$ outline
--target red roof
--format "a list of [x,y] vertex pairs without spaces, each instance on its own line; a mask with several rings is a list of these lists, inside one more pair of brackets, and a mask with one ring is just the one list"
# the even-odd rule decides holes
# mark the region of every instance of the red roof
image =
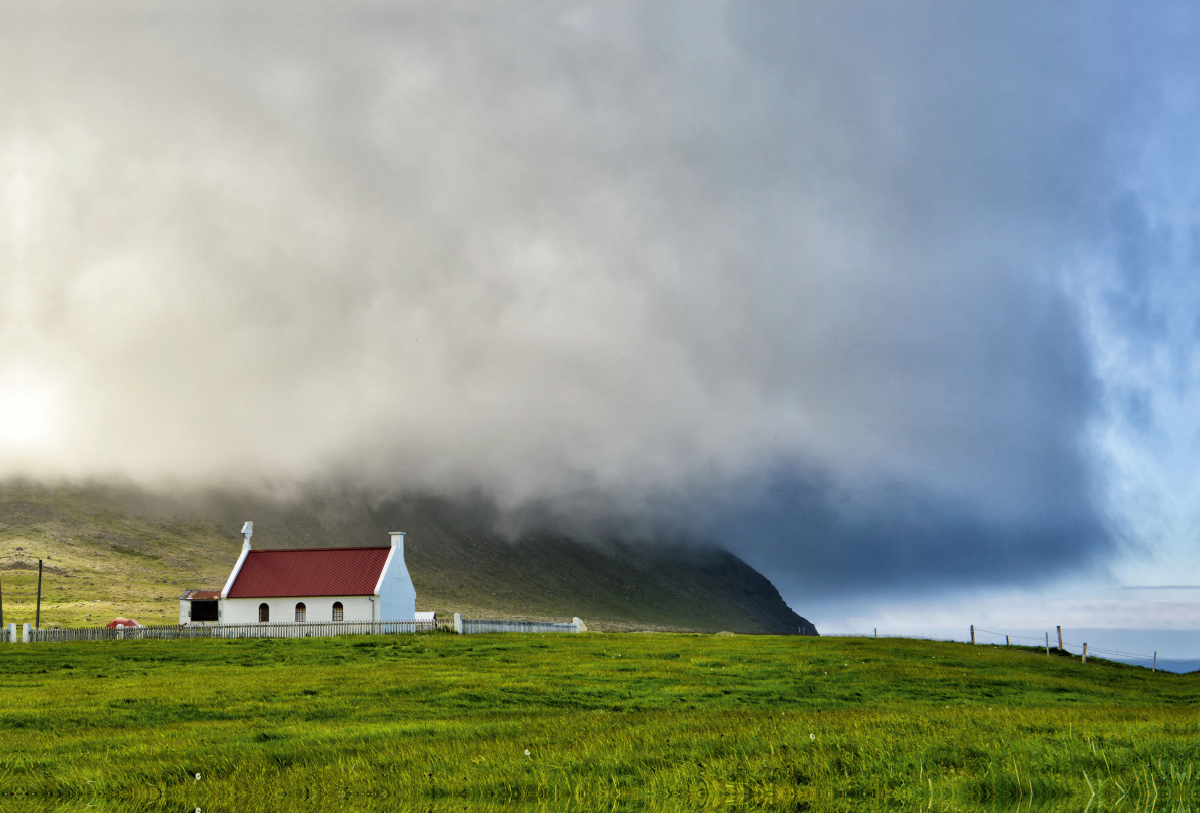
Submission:
[[220,590],[188,590],[183,594],[182,599],[201,600],[220,599]]
[[293,549],[279,550],[250,550],[227,596],[235,598],[372,595],[391,549],[387,547],[364,548]]

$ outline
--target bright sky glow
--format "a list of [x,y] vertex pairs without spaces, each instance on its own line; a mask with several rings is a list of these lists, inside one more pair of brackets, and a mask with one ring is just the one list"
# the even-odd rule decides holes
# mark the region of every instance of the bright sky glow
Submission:
[[45,453],[55,440],[60,418],[60,407],[58,394],[53,384],[28,370],[17,367],[0,372],[0,454],[26,453],[39,451]]

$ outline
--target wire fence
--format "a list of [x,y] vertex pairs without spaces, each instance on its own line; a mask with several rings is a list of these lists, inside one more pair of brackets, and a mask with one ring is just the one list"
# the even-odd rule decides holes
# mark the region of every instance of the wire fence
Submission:
[[[973,631],[978,638],[987,638],[976,643],[1001,646],[1013,645],[1048,649],[1051,653],[1065,653],[1082,658],[1085,644],[1063,641],[1062,648],[1058,647],[1057,634],[1048,632],[1040,637],[992,631],[974,627]],[[1185,672],[1200,670],[1200,659],[1183,659],[1159,657],[1156,653],[1151,655],[1104,648],[1086,644],[1088,658],[1097,657],[1164,671]],[[881,637],[878,630],[867,632],[822,633],[822,637],[877,638],[920,640],[959,640],[950,638],[940,639],[925,635],[914,635],[887,633]]]
[[1151,655],[1104,648],[1085,643],[1075,643],[1064,640],[1060,649],[1057,636],[1047,632],[1044,637],[1023,636],[977,628],[973,631],[980,636],[989,636],[988,644],[1001,645],[1000,639],[1004,638],[1004,645],[1014,640],[1025,646],[1044,647],[1053,652],[1064,652],[1082,658],[1085,646],[1088,657],[1098,657],[1136,665],[1144,665],[1150,668],[1167,669],[1171,671],[1190,671],[1200,668],[1200,659],[1173,659],[1158,657],[1156,653]]

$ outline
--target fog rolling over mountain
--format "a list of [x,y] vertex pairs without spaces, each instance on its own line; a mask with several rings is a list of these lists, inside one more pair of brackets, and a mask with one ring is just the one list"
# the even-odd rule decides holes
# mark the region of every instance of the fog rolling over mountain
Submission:
[[417,588],[417,609],[485,618],[567,619],[581,615],[592,630],[669,630],[761,632],[816,635],[817,629],[790,609],[767,579],[730,553],[711,547],[632,544],[618,540],[582,540],[547,532],[528,532],[515,538],[497,533],[495,510],[481,499],[456,501],[413,497],[380,501],[356,492],[308,490],[301,499],[286,500],[213,492],[168,497],[141,490],[104,487],[62,488],[8,482],[0,490],[0,578],[4,586],[5,618],[14,624],[29,621],[35,611],[38,558],[48,566],[42,615],[48,625],[85,625],[124,615],[149,623],[172,623],[178,616],[177,598],[186,588],[220,589],[236,560],[242,543],[237,531],[246,517],[255,517],[255,548],[383,546],[392,530],[406,531],[405,560]]
[[1192,379],[1137,366],[1187,333],[1161,309],[1193,300],[1182,282],[1148,298],[1139,272],[1190,267],[1166,249],[1187,233],[1189,162],[1159,162],[1194,114],[1185,33],[1195,28],[1190,12],[1133,15],[1114,4],[920,5],[685,2],[483,3],[106,1],[4,6],[0,22],[0,475],[54,483],[115,482],[168,494],[210,489],[294,496],[327,483],[377,496],[484,494],[514,539],[536,525],[578,538],[719,543],[765,573],[794,605],[824,597],[906,595],[1098,572],[1145,541],[1136,495],[1164,489],[1134,453],[1185,410],[1150,396],[1171,391],[1187,406]]

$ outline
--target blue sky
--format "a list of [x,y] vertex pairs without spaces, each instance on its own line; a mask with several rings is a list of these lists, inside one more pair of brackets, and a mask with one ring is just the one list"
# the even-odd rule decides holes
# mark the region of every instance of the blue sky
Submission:
[[1081,627],[1196,628],[1197,439],[1199,173],[1193,147],[1200,127],[1198,20],[1189,5],[886,3],[324,3],[158,4],[131,1],[0,10],[0,474],[57,480],[116,479],[157,488],[241,487],[277,491],[332,480],[383,492],[489,493],[504,508],[548,516],[577,532],[718,540],[764,571],[801,614],[832,630],[883,618],[898,630],[950,628],[971,613],[1027,629],[1053,614]]

